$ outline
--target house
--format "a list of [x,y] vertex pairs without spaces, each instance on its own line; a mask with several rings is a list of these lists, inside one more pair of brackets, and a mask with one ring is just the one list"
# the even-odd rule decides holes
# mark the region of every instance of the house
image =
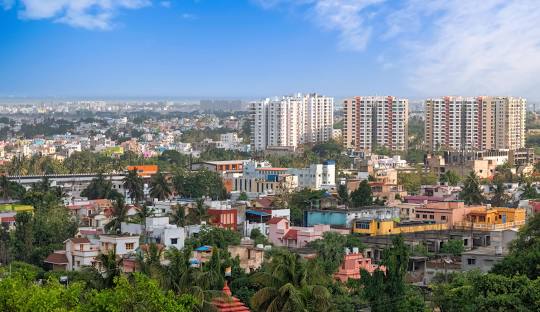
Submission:
[[303,248],[310,242],[322,238],[325,232],[334,231],[343,234],[348,234],[349,230],[332,229],[330,225],[318,224],[311,227],[289,227],[289,220],[285,218],[272,218],[267,222],[268,228],[268,238],[274,245],[295,248]]
[[318,210],[304,210],[304,226],[312,226],[316,224],[324,224],[341,227],[351,228],[353,220],[360,218],[372,219],[376,218],[385,219],[398,219],[400,216],[400,209],[395,207],[375,206],[368,206],[370,207],[365,207],[350,209],[340,209]]
[[113,250],[117,256],[121,256],[129,254],[134,252],[139,246],[139,235],[120,235],[104,234],[100,236],[100,253],[107,254]]
[[55,251],[46,258],[44,262],[51,269],[54,271],[77,271],[84,267],[96,266],[96,258],[99,254],[99,248],[97,245],[93,245],[89,239],[75,237],[77,238],[71,238],[64,241],[64,249]]
[[353,248],[351,252],[347,247],[343,261],[337,272],[334,274],[334,278],[340,281],[345,283],[349,279],[361,279],[361,269],[371,273],[378,269],[384,271],[387,269],[383,266],[379,267],[378,265],[372,264],[372,259],[364,257],[364,256],[357,248]]
[[169,223],[169,217],[164,217],[155,216],[153,217],[147,217],[145,221],[145,226],[137,223],[128,223],[122,222],[121,227],[121,232],[124,233],[139,235],[143,234],[143,232],[156,243],[164,245],[167,248],[173,247],[180,249],[184,247],[185,235],[184,228]]
[[159,170],[159,167],[156,165],[137,165],[133,166],[129,166],[127,167],[127,171],[129,171],[136,170],[139,176],[143,178],[147,179],[151,177],[156,174]]
[[242,239],[241,244],[237,246],[229,246],[228,249],[232,259],[238,257],[240,261],[240,266],[246,273],[250,273],[260,268],[264,260],[264,250],[263,246],[253,246],[254,242],[250,238]]
[[213,225],[218,227],[227,229],[236,230],[238,221],[237,213],[237,209],[231,208],[227,209],[227,207],[220,207],[216,208],[211,208],[207,209],[207,212],[210,217],[209,222]]
[[454,222],[454,228],[457,229],[487,231],[505,229],[518,228],[525,224],[526,213],[524,208],[511,208],[499,207],[493,208],[489,205],[485,206],[481,206],[468,212],[464,217],[463,221]]
[[438,224],[434,222],[426,221],[408,221],[398,222],[394,220],[368,219],[358,219],[353,222],[353,233],[363,234],[372,236],[387,235],[392,235],[406,233],[410,233],[430,231],[441,231],[446,230],[449,228],[447,224]]

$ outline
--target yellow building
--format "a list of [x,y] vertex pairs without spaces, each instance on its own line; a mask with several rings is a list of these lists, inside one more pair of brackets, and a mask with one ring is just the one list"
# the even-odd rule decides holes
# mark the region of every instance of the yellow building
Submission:
[[32,212],[34,211],[34,207],[30,205],[14,204],[0,204],[0,212]]
[[355,220],[353,223],[353,232],[355,233],[373,236],[386,235],[391,235],[403,233],[410,233],[426,231],[434,231],[447,230],[448,228],[447,224],[438,224],[430,222],[419,221],[397,222],[394,220],[380,220],[374,219],[372,220]]
[[462,222],[456,222],[455,227],[463,229],[486,230],[492,230],[505,229],[519,227],[525,224],[526,214],[525,209],[519,208],[514,208],[498,207],[494,208],[486,207],[481,207],[466,214]]

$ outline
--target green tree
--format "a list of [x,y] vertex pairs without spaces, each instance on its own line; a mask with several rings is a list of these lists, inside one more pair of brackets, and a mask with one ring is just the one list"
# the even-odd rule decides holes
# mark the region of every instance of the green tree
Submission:
[[460,256],[464,251],[464,244],[462,240],[458,239],[452,239],[443,244],[443,245],[441,249],[441,253],[451,255],[455,257]]
[[444,183],[448,183],[448,185],[453,186],[457,186],[461,180],[461,178],[457,173],[452,170],[447,170],[440,178],[440,182]]
[[245,192],[241,192],[238,199],[240,201],[247,201],[248,199],[248,197],[246,193]]
[[172,208],[172,212],[169,216],[171,224],[174,224],[180,227],[183,227],[187,225],[187,220],[185,212],[185,208],[182,204],[177,204]]
[[114,249],[106,253],[101,253],[95,258],[99,263],[99,271],[103,279],[103,282],[106,287],[112,287],[116,278],[120,275],[121,271],[120,267],[122,263],[122,258],[119,257],[118,258]]
[[260,311],[275,312],[282,311],[286,312],[301,311],[328,311],[330,308],[330,294],[327,288],[313,279],[317,277],[314,271],[309,271],[307,263],[297,254],[286,251],[280,251],[273,254],[271,262],[260,271],[256,273],[252,276],[252,280],[257,284],[261,285],[261,289],[257,291],[251,300],[252,305],[255,311]]
[[350,198],[348,190],[346,186],[347,185],[341,184],[338,187],[338,197],[340,201],[341,204],[348,205],[350,202]]
[[421,178],[419,174],[413,173],[399,173],[398,176],[398,184],[404,185],[403,186],[407,192],[411,194],[415,194],[419,192],[422,183],[421,182]]
[[351,193],[351,202],[354,208],[355,207],[369,206],[373,204],[373,196],[372,192],[371,187],[368,183],[367,180],[363,180],[360,184],[356,190]]
[[294,225],[302,225],[303,215],[303,211],[309,209],[316,206],[317,202],[324,196],[325,192],[321,190],[311,190],[306,188],[301,190],[297,192],[292,193],[288,202],[288,206],[290,210],[291,214],[291,223]]
[[197,238],[192,238],[186,241],[186,245],[189,245],[193,247],[198,247],[203,245],[214,246],[221,249],[226,250],[229,245],[239,245],[240,243],[241,236],[239,232],[234,231],[226,229],[209,226],[202,226]]
[[511,244],[509,253],[502,261],[497,263],[492,270],[493,273],[509,276],[518,275],[525,275],[531,279],[537,279],[540,275],[540,214],[537,213],[527,221],[527,223],[519,230],[518,237]]
[[466,205],[470,205],[481,204],[484,200],[484,196],[482,195],[482,191],[480,187],[480,182],[478,177],[473,170],[471,171],[465,180],[463,184],[463,188],[460,194],[460,198],[464,201]]
[[165,177],[160,170],[152,177],[152,179],[150,183],[150,195],[152,198],[156,198],[160,200],[163,200],[169,197],[172,193],[168,182]]
[[190,209],[187,217],[189,225],[195,225],[200,224],[204,221],[205,222],[209,220],[210,216],[208,213],[208,208],[204,202],[204,199],[201,198],[196,201],[196,204],[194,208]]
[[124,188],[128,191],[130,197],[133,202],[138,203],[143,199],[144,195],[144,190],[143,192],[144,184],[142,178],[138,174],[137,169],[129,170],[128,173],[123,180],[123,184]]
[[510,196],[506,194],[506,189],[503,183],[500,179],[495,179],[495,181],[493,185],[492,186],[494,190],[493,192],[493,196],[491,199],[491,205],[495,207],[505,207],[507,206],[509,201],[510,201]]
[[361,250],[366,246],[355,237],[351,235],[344,235],[334,232],[325,232],[322,239],[318,239],[307,244],[307,246],[317,251],[317,258],[326,274],[331,275],[335,272],[342,262],[345,254],[345,248],[351,249],[355,247]]
[[539,197],[539,195],[535,187],[533,186],[531,181],[529,180],[527,180],[525,184],[521,187],[522,194],[520,196],[521,199],[535,199]]
[[18,212],[15,217],[15,229],[13,245],[14,253],[16,259],[28,262],[30,258],[33,248],[33,239],[34,235],[33,230],[33,214],[26,212]]
[[108,180],[100,173],[96,178],[92,180],[88,186],[81,192],[81,196],[86,197],[91,200],[96,199],[108,199],[115,200],[118,198],[123,198],[123,196],[117,191],[113,189],[112,182]]
[[104,227],[106,232],[113,233],[118,233],[121,228],[121,223],[127,221],[128,217],[127,218],[128,209],[123,200],[119,198],[113,203],[112,218]]
[[409,249],[404,243],[404,238],[400,235],[394,237],[392,241],[392,246],[383,253],[383,259],[382,264],[386,267],[386,271],[376,270],[372,274],[362,269],[360,283],[363,287],[365,296],[370,305],[371,311],[377,312],[382,311],[425,311],[425,304],[418,300],[418,297],[414,291],[405,284],[405,277],[407,270],[409,255]]

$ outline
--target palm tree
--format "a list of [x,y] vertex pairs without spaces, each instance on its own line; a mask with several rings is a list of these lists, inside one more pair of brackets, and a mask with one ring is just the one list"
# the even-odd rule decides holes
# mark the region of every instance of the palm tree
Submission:
[[463,188],[460,194],[460,198],[464,201],[466,205],[481,204],[484,200],[484,196],[482,195],[482,191],[480,187],[480,182],[478,177],[474,171],[471,171],[465,180],[463,184]]
[[12,192],[11,183],[8,179],[6,175],[2,175],[0,178],[0,192],[2,196],[3,199],[6,200],[10,199],[12,196]]
[[140,268],[141,272],[153,278],[161,278],[163,275],[163,269],[161,265],[161,260],[163,253],[163,247],[153,243],[145,245],[141,247],[142,252],[138,254],[136,260]]
[[520,196],[521,199],[534,199],[538,197],[538,193],[535,187],[533,186],[531,181],[529,180],[527,180],[525,184],[522,186],[521,191],[522,189],[522,193]]
[[195,208],[190,210],[188,215],[188,219],[190,224],[200,224],[204,221],[208,221],[209,217],[210,217],[208,213],[207,207],[204,202],[204,199],[201,198],[196,201],[196,205]]
[[103,278],[103,281],[106,287],[112,287],[114,284],[114,278],[120,275],[120,266],[122,262],[122,258],[117,258],[114,248],[107,253],[101,253],[95,258],[100,264],[100,272]]
[[138,208],[137,216],[140,220],[141,224],[143,228],[143,237],[146,238],[146,219],[154,214],[153,210],[149,207],[146,205],[144,205]]
[[169,184],[166,179],[164,175],[159,170],[154,176],[151,181],[150,186],[150,196],[153,198],[158,198],[159,200],[163,200],[167,198],[171,195],[171,190]]
[[105,231],[109,232],[116,233],[121,230],[121,223],[127,220],[127,215],[128,209],[123,200],[119,198],[114,202],[112,214],[113,217],[110,222],[105,225]]
[[504,185],[501,179],[496,179],[494,184],[492,186],[494,189],[494,194],[491,200],[491,204],[496,207],[503,207],[507,206],[509,199],[510,201],[510,197],[506,194]]
[[143,186],[143,180],[138,174],[136,169],[128,171],[128,173],[123,180],[123,185],[125,189],[129,191],[129,196],[134,203],[139,203],[139,201],[143,199],[144,195]]
[[184,227],[186,225],[186,221],[185,206],[178,204],[173,207],[173,211],[170,215],[171,223],[176,225],[180,227]]
[[257,311],[275,312],[282,311],[328,311],[330,307],[330,294],[325,287],[310,278],[319,275],[311,273],[305,261],[301,259],[299,255],[286,251],[280,251],[273,256],[271,261],[262,271],[255,273],[252,277],[253,282],[262,285],[261,289],[255,293],[251,300],[253,308]]

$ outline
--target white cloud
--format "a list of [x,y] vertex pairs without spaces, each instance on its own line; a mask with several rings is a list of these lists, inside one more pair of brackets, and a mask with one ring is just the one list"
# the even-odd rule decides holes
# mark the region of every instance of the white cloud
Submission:
[[266,10],[285,5],[303,7],[306,20],[312,20],[322,28],[338,32],[340,47],[360,51],[366,49],[370,42],[378,42],[382,47],[375,60],[383,69],[399,68],[411,89],[419,95],[456,94],[532,94],[540,99],[539,79],[540,67],[540,0],[405,0],[395,2],[372,0],[253,0]]
[[307,7],[309,12],[307,17],[312,20],[322,28],[331,31],[337,31],[339,35],[339,44],[341,48],[360,51],[365,49],[372,32],[372,27],[366,23],[370,18],[369,7],[384,1],[385,0],[252,0],[265,9],[271,9],[281,5],[287,5],[299,7]]
[[19,0],[21,8],[19,12],[19,16],[24,19],[51,19],[57,22],[67,24],[71,26],[89,29],[99,29],[104,30],[112,28],[113,18],[119,9],[137,9],[151,5],[151,0]]
[[422,94],[511,94],[518,95],[535,93],[539,97],[539,92],[535,89],[539,82],[538,75],[540,66],[540,1],[512,0],[486,0],[479,2],[450,1],[440,2],[438,7],[430,7],[430,12],[418,12],[412,16],[431,14],[432,19],[429,25],[433,29],[425,40],[403,40],[403,44],[406,49],[406,62],[412,64],[409,85]]
[[161,0],[160,5],[165,8],[170,8],[172,5],[171,1],[162,1]]

